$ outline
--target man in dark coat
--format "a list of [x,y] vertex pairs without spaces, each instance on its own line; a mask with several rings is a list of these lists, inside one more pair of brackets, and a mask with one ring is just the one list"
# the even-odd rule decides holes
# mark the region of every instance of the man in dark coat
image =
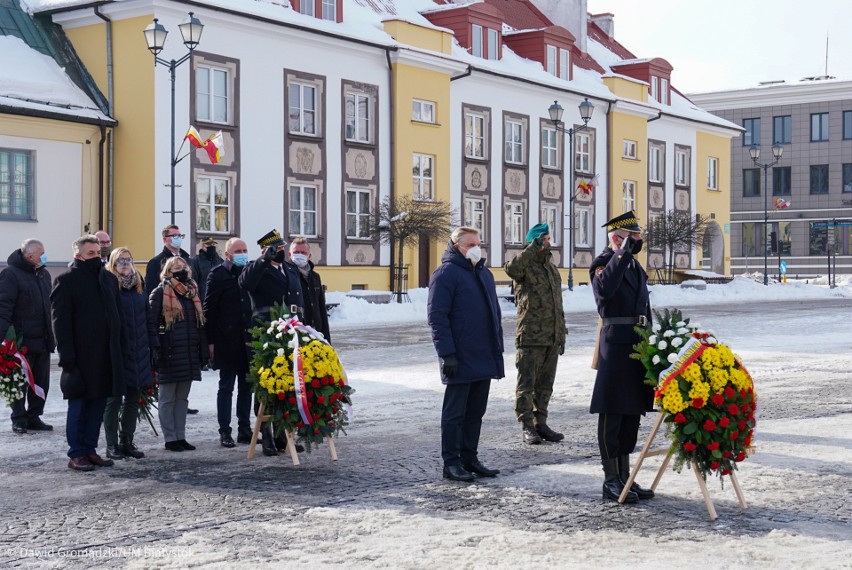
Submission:
[[206,295],[203,299],[203,309],[205,317],[209,349],[214,368],[219,368],[219,384],[217,396],[217,413],[219,425],[220,442],[223,447],[231,448],[235,446],[230,426],[232,399],[235,381],[237,385],[236,413],[238,422],[237,443],[250,443],[252,432],[250,422],[251,396],[251,386],[246,377],[248,370],[248,343],[252,340],[248,332],[251,327],[251,301],[248,292],[238,286],[238,278],[248,262],[247,244],[239,238],[231,238],[225,245],[225,261],[211,269],[207,279]]
[[521,253],[506,263],[504,267],[507,274],[514,282],[514,290],[517,309],[516,354],[517,381],[515,410],[517,419],[521,423],[524,443],[539,444],[543,441],[558,442],[565,438],[563,434],[552,430],[547,423],[549,402],[552,394],[558,358],[563,353],[567,332],[564,315],[560,274],[551,259],[549,226],[543,223],[531,227],[526,237],[527,246]]
[[200,298],[204,299],[206,291],[207,278],[212,268],[220,264],[224,261],[219,255],[217,251],[217,243],[215,239],[211,238],[206,238],[201,241],[201,246],[199,252],[194,256],[190,257],[189,262],[193,277],[198,286]]
[[50,355],[55,345],[50,313],[50,302],[51,278],[45,267],[47,257],[42,242],[34,239],[26,239],[20,248],[13,251],[7,259],[7,266],[0,274],[0,338],[5,335],[10,326],[14,326],[17,335],[21,337],[27,350],[26,358],[32,370],[34,383],[44,392],[40,396],[28,386],[24,397],[12,404],[12,428],[15,433],[24,434],[28,430],[49,431],[54,428],[41,420],[49,387],[50,375]]
[[442,409],[441,430],[443,477],[459,481],[472,481],[475,475],[482,477],[495,477],[500,470],[487,468],[478,459],[478,446],[483,416],[486,410],[491,380],[504,377],[502,324],[494,279],[481,256],[479,231],[475,228],[461,227],[454,231],[440,266],[431,274],[428,301],[428,319],[441,368],[441,379],[446,386]]
[[293,239],[290,245],[289,252],[290,261],[286,262],[294,267],[300,278],[304,304],[303,323],[312,327],[323,334],[326,340],[330,341],[330,333],[324,288],[322,284],[320,275],[315,271],[315,266],[311,260],[312,255],[306,238],[300,236]]
[[[629,476],[629,455],[635,449],[641,415],[653,409],[653,388],[644,383],[645,370],[640,361],[630,358],[634,346],[640,339],[633,327],[651,325],[651,313],[646,273],[635,257],[642,249],[641,228],[633,212],[628,212],[610,220],[605,226],[609,236],[609,245],[591,264],[590,273],[594,295],[601,321],[598,344],[597,374],[591,403],[590,412],[599,414],[598,440],[605,476],[602,492],[605,499],[617,500]],[[634,483],[627,495],[627,503],[653,497],[653,491],[644,489]]]
[[68,404],[66,431],[69,448],[69,468],[81,471],[91,471],[96,466],[112,466],[114,461],[102,458],[96,453],[107,397],[122,395],[124,390],[122,336],[118,282],[115,276],[102,267],[98,239],[92,235],[84,235],[74,242],[74,260],[70,269],[57,278],[51,296],[54,327],[61,371],[60,387]]
[[149,260],[146,268],[145,279],[145,292],[146,298],[150,298],[150,293],[160,284],[160,276],[163,266],[168,258],[179,255],[189,262],[190,257],[188,253],[181,248],[185,235],[181,233],[179,226],[171,224],[164,227],[161,232],[164,246],[162,251],[157,255]]

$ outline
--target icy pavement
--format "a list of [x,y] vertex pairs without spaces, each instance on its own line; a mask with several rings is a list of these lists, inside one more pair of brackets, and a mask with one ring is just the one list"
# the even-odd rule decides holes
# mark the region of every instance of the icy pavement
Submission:
[[[626,507],[600,501],[602,476],[595,444],[596,417],[587,413],[595,373],[590,368],[595,318],[588,310],[568,313],[569,343],[561,359],[551,409],[551,425],[567,435],[563,443],[525,447],[512,411],[514,380],[513,318],[505,319],[507,378],[493,384],[480,450],[484,464],[502,469],[500,476],[471,484],[444,482],[440,474],[439,421],[442,394],[433,347],[424,324],[372,325],[366,330],[347,324],[331,330],[356,391],[354,424],[336,444],[340,462],[332,463],[324,447],[302,456],[299,468],[283,457],[245,459],[246,445],[227,450],[218,445],[215,411],[216,372],[207,372],[193,387],[189,403],[202,411],[188,419],[188,440],[199,447],[196,452],[168,453],[146,424],[138,429],[137,444],[149,456],[83,474],[66,469],[63,404],[56,374],[44,419],[57,427],[53,433],[12,434],[8,420],[0,432],[1,505],[5,528],[0,537],[0,567],[186,568],[191,567],[501,568],[534,567],[581,568],[659,567],[663,565],[766,568],[852,568],[852,380],[852,300],[841,298],[696,307],[684,311],[739,352],[755,379],[760,404],[756,454],[741,465],[739,477],[749,508],[741,510],[731,486],[712,478],[708,485],[720,518],[710,522],[692,473],[665,473],[655,499]],[[649,486],[660,460],[653,457],[639,475],[639,482]],[[643,440],[654,417],[643,419]]]

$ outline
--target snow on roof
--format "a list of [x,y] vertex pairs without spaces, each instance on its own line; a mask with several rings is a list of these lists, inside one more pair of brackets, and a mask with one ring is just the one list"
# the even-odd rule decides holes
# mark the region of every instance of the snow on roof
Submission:
[[22,40],[15,36],[0,36],[0,51],[3,55],[4,64],[0,66],[0,105],[11,107],[68,115],[69,119],[74,117],[112,122],[112,120],[101,112],[96,105],[68,76],[54,59],[31,48]]

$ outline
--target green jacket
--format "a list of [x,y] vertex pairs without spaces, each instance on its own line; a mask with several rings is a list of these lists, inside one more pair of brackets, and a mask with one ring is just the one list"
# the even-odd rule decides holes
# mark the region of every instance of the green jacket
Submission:
[[552,255],[550,251],[538,251],[534,244],[530,244],[517,256],[505,264],[504,268],[508,276],[513,278],[517,315],[516,346],[543,346],[564,345],[567,332],[563,309],[561,277],[556,267],[551,261]]

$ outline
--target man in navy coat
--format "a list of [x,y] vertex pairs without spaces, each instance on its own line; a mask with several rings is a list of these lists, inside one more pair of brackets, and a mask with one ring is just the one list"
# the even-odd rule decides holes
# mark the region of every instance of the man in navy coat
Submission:
[[[629,476],[629,454],[635,449],[641,415],[653,409],[653,388],[644,383],[645,370],[640,361],[630,358],[634,346],[640,339],[633,327],[651,325],[651,318],[647,275],[636,257],[642,248],[641,228],[632,210],[605,223],[610,243],[592,263],[590,269],[593,291],[602,325],[599,333],[597,374],[591,403],[590,412],[599,414],[598,439],[605,477],[602,491],[604,499],[617,500]],[[654,493],[634,483],[628,492],[626,502],[652,498]]]
[[454,231],[440,265],[431,275],[428,300],[428,319],[441,368],[441,380],[446,385],[441,421],[443,476],[451,480],[472,481],[475,475],[482,477],[495,477],[500,470],[487,468],[478,460],[478,446],[482,421],[486,409],[491,379],[504,377],[501,312],[497,299],[494,279],[481,256],[479,230],[468,227],[460,227]]

